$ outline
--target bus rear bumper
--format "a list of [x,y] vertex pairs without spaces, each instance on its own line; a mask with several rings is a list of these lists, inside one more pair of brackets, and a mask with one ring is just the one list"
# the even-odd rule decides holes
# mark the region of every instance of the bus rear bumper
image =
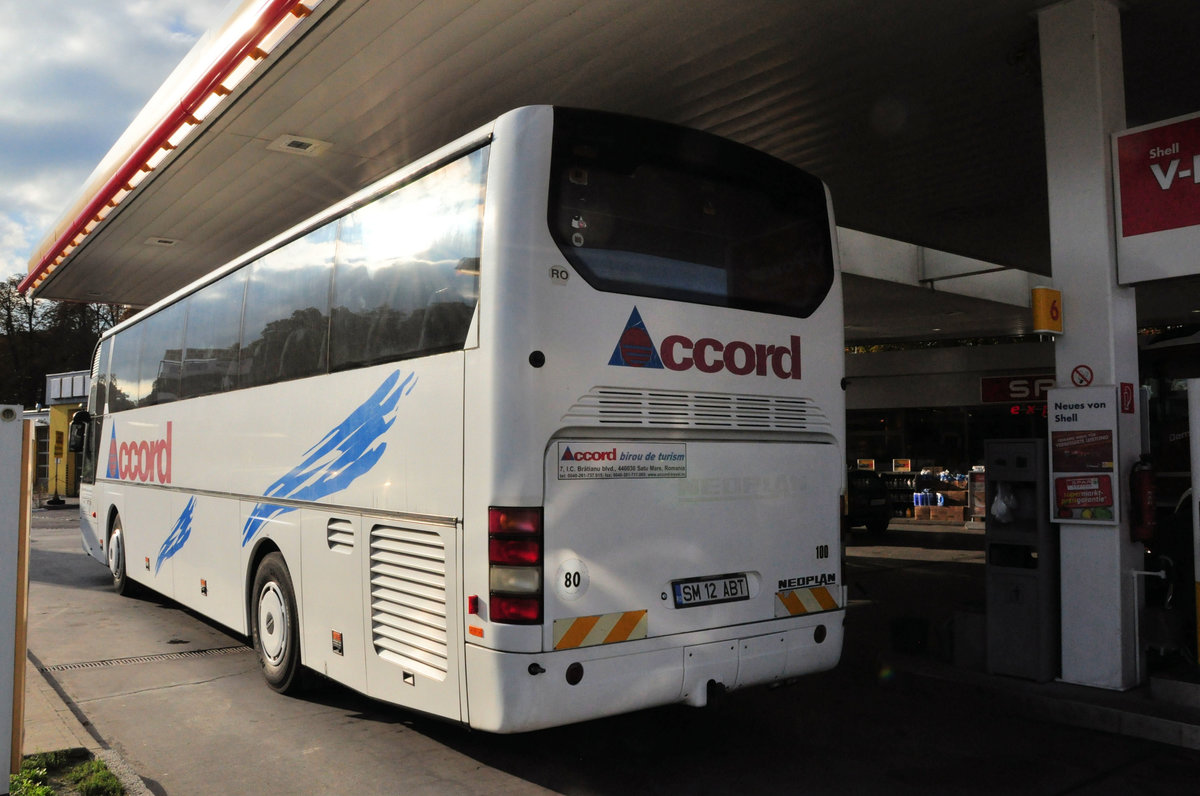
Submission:
[[470,644],[466,646],[467,718],[472,728],[499,733],[524,732],[679,702],[700,706],[706,705],[712,684],[727,691],[757,685],[768,684],[835,667],[842,650],[844,609],[766,623],[576,649],[529,654],[498,651]]

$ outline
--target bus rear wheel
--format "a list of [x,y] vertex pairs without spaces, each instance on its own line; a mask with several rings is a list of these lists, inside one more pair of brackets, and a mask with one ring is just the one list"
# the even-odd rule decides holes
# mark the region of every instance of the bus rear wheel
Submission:
[[273,551],[263,558],[257,570],[252,593],[252,632],[253,644],[268,685],[277,692],[287,694],[294,693],[301,689],[301,674],[298,619],[294,590],[288,569],[281,554]]

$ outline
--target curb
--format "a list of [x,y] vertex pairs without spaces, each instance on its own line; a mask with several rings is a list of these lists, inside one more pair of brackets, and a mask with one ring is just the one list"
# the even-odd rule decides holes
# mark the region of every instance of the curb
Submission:
[[[127,796],[152,796],[152,792],[130,764],[99,733],[83,711],[67,694],[32,651],[27,651],[27,659],[41,679],[40,683],[26,682],[26,688],[36,688],[44,701],[48,704],[53,717],[42,717],[42,721],[58,721],[61,731],[77,740],[81,745],[59,750],[34,750],[39,752],[64,751],[81,748],[96,758],[101,759],[121,783]],[[31,717],[28,712],[25,717],[27,724]]]
[[1200,750],[1200,709],[1164,704],[1153,699],[1149,685],[1125,692],[1100,691],[1057,681],[1039,683],[960,669],[938,666],[914,657],[896,656],[889,663],[908,680],[907,688],[930,695],[935,685],[954,685],[966,695],[984,699],[1009,713],[1027,718],[1150,741],[1192,750]]

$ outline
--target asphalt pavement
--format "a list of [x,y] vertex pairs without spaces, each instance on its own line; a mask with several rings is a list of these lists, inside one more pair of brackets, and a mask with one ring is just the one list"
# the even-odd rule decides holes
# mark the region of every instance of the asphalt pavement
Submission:
[[1162,700],[1147,687],[1123,694],[988,675],[962,637],[983,609],[982,532],[955,526],[897,525],[885,537],[848,536],[846,578],[850,593],[845,652],[840,667],[785,688],[738,691],[707,710],[671,706],[517,737],[476,733],[372,700],[331,683],[298,699],[282,697],[266,689],[246,641],[153,594],[132,600],[111,594],[105,569],[81,552],[75,510],[34,511],[24,752],[84,747],[106,760],[133,793],[486,793],[490,794],[563,793],[1022,793],[1200,793],[1200,711]]

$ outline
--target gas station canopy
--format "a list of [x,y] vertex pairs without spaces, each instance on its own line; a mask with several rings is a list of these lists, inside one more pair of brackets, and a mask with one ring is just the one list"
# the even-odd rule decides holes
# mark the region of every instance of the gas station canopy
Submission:
[[[131,126],[35,254],[26,284],[44,298],[148,305],[387,173],[511,108],[528,104],[573,105],[652,117],[713,132],[763,150],[819,175],[830,185],[839,227],[977,261],[976,265],[1050,275],[1046,163],[1036,12],[1053,0],[808,0],[801,2],[702,0],[487,0],[476,2],[442,0],[247,0],[202,41]],[[1125,0],[1122,15],[1127,120],[1130,127],[1200,110],[1200,5],[1193,0]],[[931,290],[933,279],[900,302],[868,275],[846,282],[848,338],[1020,333],[1028,310]],[[1187,321],[1195,289],[1139,286],[1139,319],[1154,323]]]

